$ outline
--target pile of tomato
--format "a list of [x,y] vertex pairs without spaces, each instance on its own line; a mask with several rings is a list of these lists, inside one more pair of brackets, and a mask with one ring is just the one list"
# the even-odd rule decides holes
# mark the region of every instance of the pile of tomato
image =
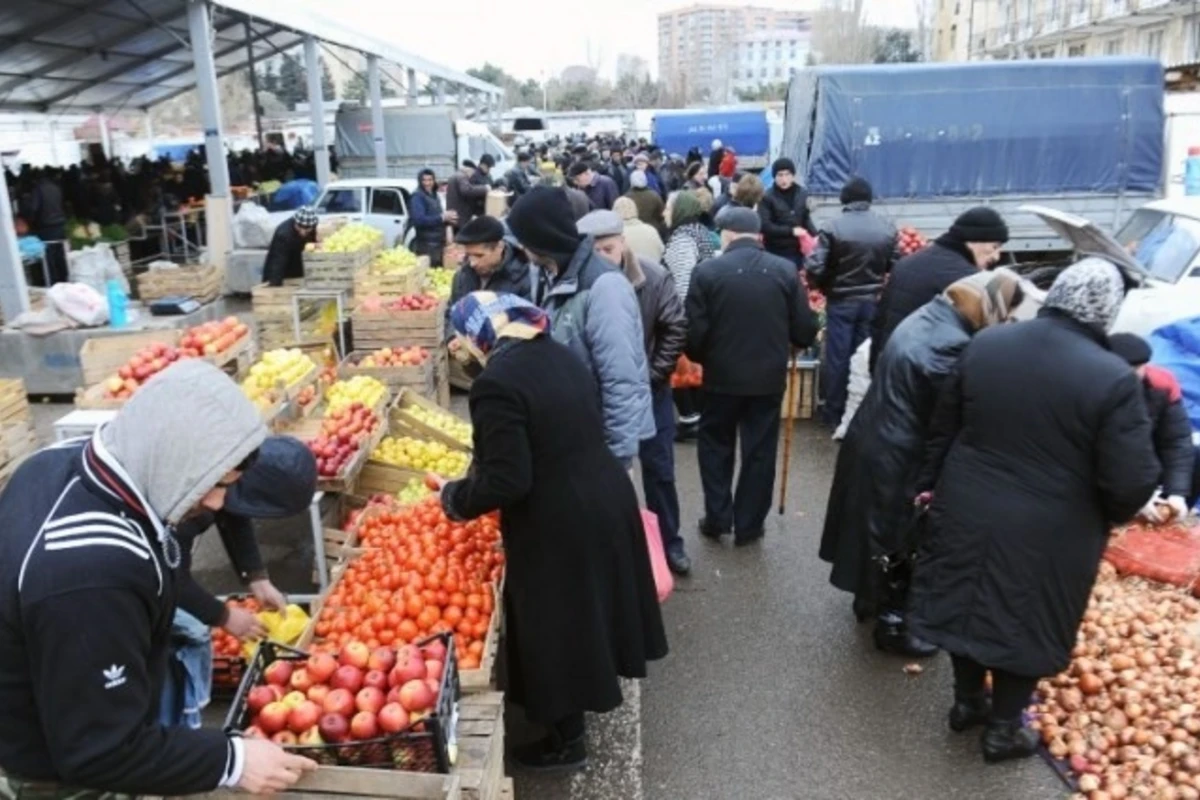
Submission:
[[361,641],[371,648],[412,643],[434,633],[446,632],[454,634],[460,669],[478,669],[495,604],[495,590],[504,569],[504,556],[501,550],[498,515],[493,514],[467,523],[451,521],[444,514],[436,496],[412,505],[392,508],[378,507],[360,518],[358,526],[360,555],[351,563],[329,593],[316,620],[313,650],[338,651],[351,641]]
[[[214,655],[235,658],[241,658],[243,654],[243,644],[238,638],[219,627],[214,627],[211,632],[213,651]],[[261,609],[257,600],[251,596],[244,598],[231,598],[226,600],[226,606],[243,608],[253,613],[257,614]]]

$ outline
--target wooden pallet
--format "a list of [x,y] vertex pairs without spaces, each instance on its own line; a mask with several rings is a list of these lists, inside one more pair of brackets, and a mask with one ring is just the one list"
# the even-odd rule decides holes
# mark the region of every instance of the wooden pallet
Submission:
[[224,281],[224,270],[216,266],[194,265],[168,269],[151,270],[137,276],[136,281],[140,299],[145,303],[173,296],[191,297],[201,303],[211,302],[221,295]]
[[21,420],[30,420],[28,401],[23,380],[16,378],[14,379],[0,379],[0,422],[7,422]]
[[84,386],[89,386],[100,382],[115,374],[131,357],[145,346],[156,343],[177,346],[183,333],[178,329],[171,328],[123,333],[118,335],[93,337],[84,342],[78,354],[83,374]]
[[461,779],[462,797],[466,800],[499,800],[504,784],[504,694],[496,690],[462,697],[459,702],[456,733],[458,744],[458,759],[451,772]]
[[[323,766],[317,770],[306,774],[292,787],[279,795],[290,800],[347,800],[351,798],[390,798],[394,800],[463,800],[462,779],[458,776],[351,767]],[[194,800],[228,800],[237,796],[227,791],[218,790],[213,792],[186,796]]]

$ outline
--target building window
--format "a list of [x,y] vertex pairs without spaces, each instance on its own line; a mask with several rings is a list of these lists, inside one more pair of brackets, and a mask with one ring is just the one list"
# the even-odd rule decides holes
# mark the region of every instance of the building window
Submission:
[[950,31],[949,42],[949,46],[952,51],[956,48],[957,26],[956,24],[951,26]]
[[1083,43],[1069,46],[1067,56],[1070,58],[1086,57],[1086,43]]
[[760,78],[766,79],[767,75],[767,68],[763,66],[760,70]]
[[1144,54],[1150,57],[1161,59],[1163,50],[1164,32],[1162,28],[1147,31],[1144,35]]
[[1121,37],[1114,37],[1105,41],[1104,50],[1105,55],[1111,56],[1120,55],[1122,51],[1122,46],[1123,42]]
[[1187,45],[1189,56],[1187,61],[1200,61],[1200,15],[1188,17],[1185,23],[1187,38]]
[[1045,59],[1050,59],[1055,58],[1056,54],[1055,48],[1048,48],[1042,50],[1040,54],[1040,58]]

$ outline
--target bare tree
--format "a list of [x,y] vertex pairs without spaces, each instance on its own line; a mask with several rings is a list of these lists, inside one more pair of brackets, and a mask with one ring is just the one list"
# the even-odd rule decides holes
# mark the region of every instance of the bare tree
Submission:
[[864,0],[848,0],[835,6],[826,7],[814,14],[813,25],[814,47],[822,63],[866,63],[873,60],[877,42],[877,31],[864,23]]

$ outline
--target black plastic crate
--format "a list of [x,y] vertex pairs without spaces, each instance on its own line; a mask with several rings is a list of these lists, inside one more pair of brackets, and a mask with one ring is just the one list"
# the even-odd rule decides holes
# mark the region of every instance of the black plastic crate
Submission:
[[[455,728],[457,717],[457,703],[460,693],[457,659],[452,634],[444,633],[423,639],[416,645],[422,647],[440,638],[447,650],[435,713],[399,733],[368,740],[312,745],[286,746],[287,751],[310,758],[322,765],[394,769],[419,772],[449,773],[451,767],[449,748],[455,741]],[[226,718],[225,727],[227,731],[243,731],[248,725],[247,696],[252,688],[261,684],[264,671],[273,662],[280,659],[301,662],[308,658],[310,653],[272,641],[264,641],[260,645],[246,672]]]

